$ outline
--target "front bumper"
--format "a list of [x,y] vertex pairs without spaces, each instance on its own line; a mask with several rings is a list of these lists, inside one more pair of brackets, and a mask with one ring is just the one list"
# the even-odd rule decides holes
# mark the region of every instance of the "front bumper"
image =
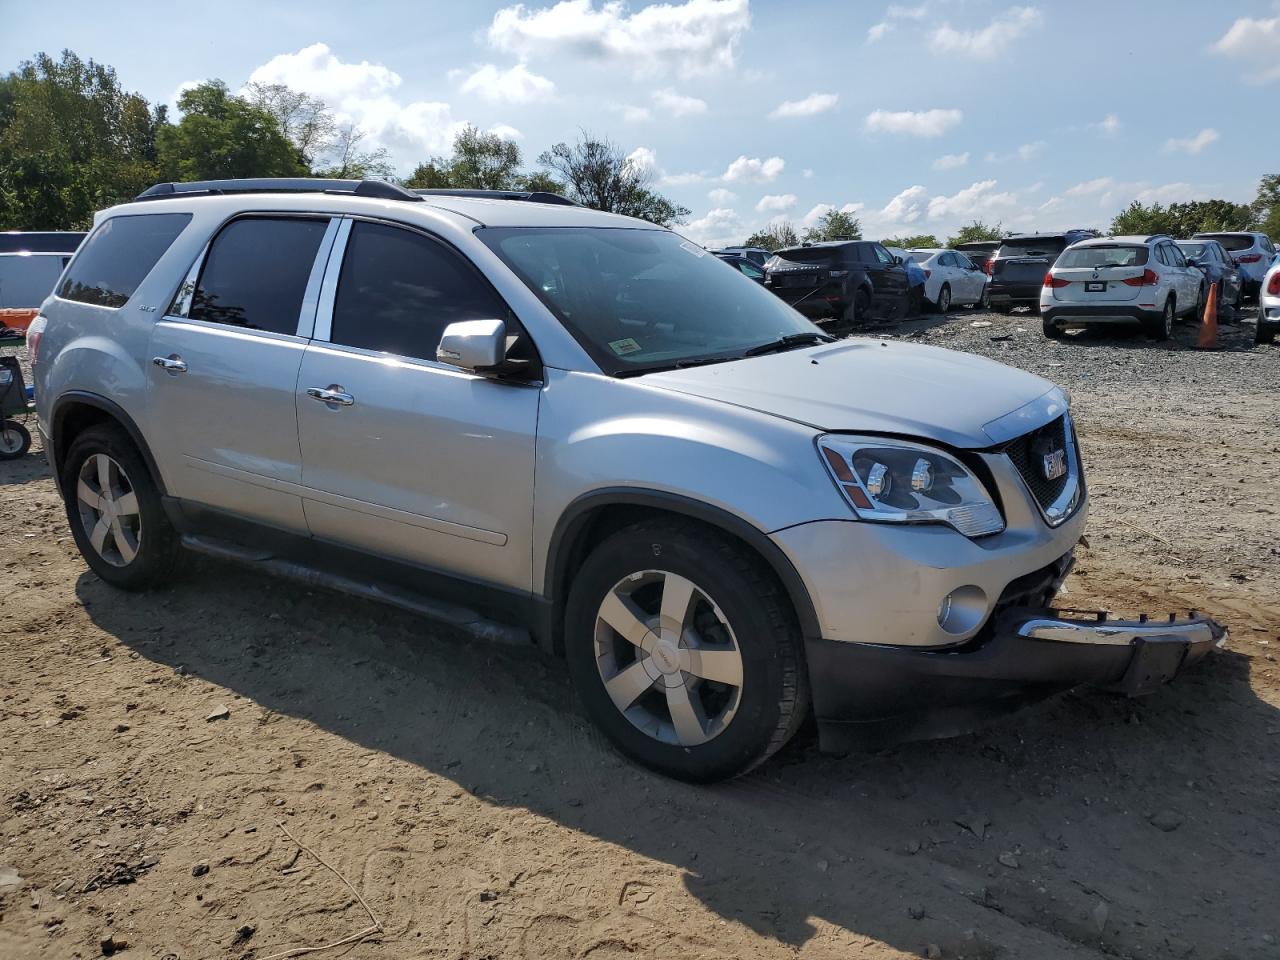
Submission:
[[1165,620],[1109,621],[1100,617],[1090,620],[1063,618],[1053,611],[1022,608],[1002,612],[982,639],[960,648],[932,650],[809,639],[806,650],[822,749],[838,751],[861,746],[952,736],[967,732],[987,720],[1024,705],[1083,684],[1097,685],[1133,696],[1149,694],[1227,640],[1223,625],[1200,615]]

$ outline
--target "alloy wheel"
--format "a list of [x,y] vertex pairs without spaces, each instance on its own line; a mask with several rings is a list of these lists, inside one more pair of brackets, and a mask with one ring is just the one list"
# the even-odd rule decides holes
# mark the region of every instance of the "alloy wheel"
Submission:
[[1163,334],[1166,339],[1172,337],[1175,315],[1174,306],[1172,300],[1167,300],[1162,317],[1162,328]]
[[743,661],[739,645],[723,613],[713,600],[689,578],[658,570],[648,570],[630,575],[617,583],[604,597],[597,612],[594,641],[596,666],[608,697],[633,726],[657,741],[689,748],[710,741],[726,729],[739,708],[743,683]]
[[949,310],[951,303],[951,293],[949,287],[945,286],[939,291],[938,304],[939,313],[945,313]]
[[129,477],[116,461],[106,454],[96,453],[86,458],[80,469],[75,492],[78,511],[83,530],[92,548],[109,564],[119,567],[127,566],[135,559],[140,548],[142,532],[138,498]]

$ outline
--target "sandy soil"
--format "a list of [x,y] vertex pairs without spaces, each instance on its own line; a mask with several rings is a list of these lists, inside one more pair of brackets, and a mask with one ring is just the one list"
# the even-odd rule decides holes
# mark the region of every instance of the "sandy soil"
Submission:
[[1082,336],[1056,346],[1043,340],[1034,317],[962,314],[888,327],[883,333],[982,352],[1050,376],[1073,391],[1094,501],[1088,541],[1068,587],[1070,603],[1130,610],[1208,609],[1232,626],[1230,647],[1152,698],[1134,702],[1083,690],[1021,713],[977,735],[842,758],[819,757],[808,732],[757,773],[723,787],[693,788],[654,777],[619,760],[580,715],[560,665],[523,649],[488,646],[401,613],[201,561],[171,590],[134,597],[107,589],[78,559],[42,458],[0,466],[0,959],[87,958],[122,949],[124,958],[266,957],[359,934],[371,921],[356,893],[285,834],[279,823],[353,884],[383,929],[375,938],[318,955],[356,958],[797,957],[1280,957],[1280,602],[1280,480],[1280,349],[1252,349],[1249,325],[1225,331],[1223,352],[1193,353],[1189,329],[1167,348],[1137,338]]

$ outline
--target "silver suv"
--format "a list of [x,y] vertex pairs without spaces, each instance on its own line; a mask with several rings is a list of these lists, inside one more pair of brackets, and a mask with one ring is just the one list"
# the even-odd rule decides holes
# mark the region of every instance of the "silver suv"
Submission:
[[343,181],[228,181],[154,186],[135,201],[103,212],[31,329],[40,427],[76,542],[93,572],[122,589],[142,589],[170,576],[182,547],[427,612],[482,636],[518,634],[563,657],[588,713],[626,755],[672,776],[705,781],[744,773],[782,746],[813,710],[823,746],[956,733],[986,715],[1086,681],[1146,693],[1223,638],[1222,628],[1200,616],[1162,624],[1066,621],[1044,610],[1067,572],[1086,517],[1086,491],[1065,394],[1040,378],[962,353],[872,339],[833,340],[777,298],[686,238],[644,222],[590,210],[549,195],[421,195],[384,183]]

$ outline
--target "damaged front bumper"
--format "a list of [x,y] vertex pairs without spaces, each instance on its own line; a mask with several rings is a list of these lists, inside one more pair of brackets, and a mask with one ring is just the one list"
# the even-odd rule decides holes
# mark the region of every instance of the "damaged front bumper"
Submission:
[[855,747],[951,736],[970,731],[986,720],[1085,683],[1133,696],[1145,695],[1172,680],[1179,672],[1225,642],[1228,633],[1221,624],[1200,614],[1162,619],[1112,620],[1099,613],[1086,619],[1061,616],[1064,611],[1006,609],[981,636],[957,648],[926,649],[808,639],[806,650],[822,750],[841,751]]

